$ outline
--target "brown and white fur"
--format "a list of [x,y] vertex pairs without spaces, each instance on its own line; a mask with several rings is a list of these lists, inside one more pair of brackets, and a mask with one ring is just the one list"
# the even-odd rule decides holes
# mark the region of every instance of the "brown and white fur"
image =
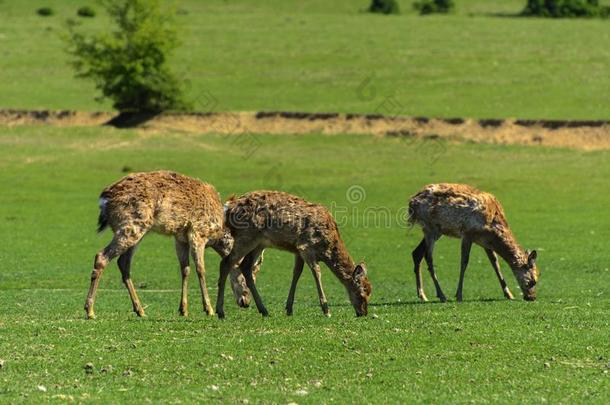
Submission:
[[321,307],[324,314],[329,316],[328,303],[322,287],[319,262],[325,263],[346,288],[353,306],[358,316],[367,315],[368,303],[371,292],[371,285],[368,279],[364,262],[356,265],[350,256],[339,234],[336,222],[326,208],[286,193],[274,191],[256,191],[229,200],[226,204],[226,226],[230,229],[234,239],[234,247],[230,254],[221,261],[216,311],[220,319],[224,316],[224,288],[227,275],[240,263],[247,285],[251,292],[260,313],[266,316],[268,313],[257,291],[252,275],[251,263],[255,263],[264,249],[270,247],[292,252],[295,256],[292,282],[286,305],[287,314],[292,315],[294,298],[297,283],[305,263],[310,267],[316,283]]
[[[140,302],[130,276],[131,260],[138,244],[146,233],[151,232],[174,236],[176,251],[182,275],[182,291],[179,311],[182,316],[188,316],[187,287],[187,278],[190,272],[189,261],[189,253],[195,263],[201,290],[204,310],[209,315],[213,315],[213,310],[206,286],[204,258],[204,249],[207,245],[213,248],[223,257],[228,255],[233,245],[233,238],[224,225],[223,207],[219,196],[213,186],[195,179],[177,173],[165,171],[130,174],[104,189],[100,196],[99,233],[109,226],[114,232],[113,241],[95,256],[94,267],[91,277],[91,283],[85,306],[87,318],[94,318],[94,301],[100,278],[105,268],[112,259],[118,256],[118,265],[133,304],[133,309],[139,317],[144,315],[144,310]],[[249,301],[248,291],[243,278],[236,269],[231,279],[239,306],[247,306]]]
[[418,297],[423,301],[427,301],[423,288],[420,264],[424,256],[435,285],[437,297],[442,301],[446,301],[435,273],[433,262],[433,251],[435,242],[443,235],[462,239],[460,277],[456,295],[457,301],[462,301],[462,293],[465,271],[468,264],[472,243],[476,243],[484,248],[498,278],[506,299],[514,299],[500,270],[497,254],[503,258],[510,266],[522,290],[524,299],[532,301],[536,299],[536,284],[539,278],[539,272],[536,265],[537,254],[535,250],[531,252],[525,251],[520,247],[508,225],[503,209],[499,202],[493,195],[462,184],[429,184],[409,200],[409,221],[422,226],[424,238],[412,253],[414,263]]

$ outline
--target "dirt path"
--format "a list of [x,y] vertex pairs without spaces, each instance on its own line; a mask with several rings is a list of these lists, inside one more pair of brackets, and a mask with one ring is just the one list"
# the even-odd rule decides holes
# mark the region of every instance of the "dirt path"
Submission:
[[[236,113],[205,113],[163,114],[139,120],[138,130],[168,130],[195,133],[239,134],[246,133],[269,134],[306,134],[310,133],[335,134],[370,134],[382,136],[396,136],[430,138],[446,138],[457,141],[484,143],[505,144],[539,145],[587,150],[610,150],[610,121],[542,121],[514,120],[438,119],[381,116],[355,114],[271,112],[240,112]],[[101,126],[115,116],[111,113],[93,113],[70,111],[42,111],[0,110],[0,126],[35,125],[78,126]]]

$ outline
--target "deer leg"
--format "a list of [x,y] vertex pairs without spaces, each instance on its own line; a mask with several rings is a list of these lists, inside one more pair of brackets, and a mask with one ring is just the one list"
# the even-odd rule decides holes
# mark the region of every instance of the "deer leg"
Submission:
[[218,293],[216,305],[216,312],[219,319],[224,319],[224,292],[226,281],[231,269],[235,266],[228,256],[221,260],[220,268],[220,272],[218,282]]
[[308,264],[314,277],[316,285],[318,292],[319,299],[322,311],[326,317],[330,317],[329,309],[326,297],[322,287],[321,278],[321,272],[319,264],[315,261],[308,262]]
[[239,263],[242,262],[248,252],[257,246],[253,245],[246,240],[242,239],[240,240],[236,238],[233,249],[229,255],[222,259],[220,266],[220,272],[218,280],[218,293],[216,305],[216,312],[219,319],[224,319],[225,316],[224,311],[224,292],[227,278],[232,269],[236,268]]
[[458,302],[462,302],[462,298],[463,285],[465,274],[466,269],[469,261],[470,253],[472,245],[472,241],[466,237],[462,238],[461,253],[461,265],[460,276],[456,294],[456,298]]
[[240,266],[243,275],[246,281],[246,284],[252,295],[255,301],[258,311],[264,316],[269,316],[268,312],[264,305],[261,297],[257,290],[257,288],[253,276],[253,267],[257,262],[263,250],[263,248],[258,247],[245,256]]
[[176,239],[175,243],[176,251],[181,273],[182,283],[181,295],[181,299],[179,307],[179,314],[182,316],[188,316],[188,277],[190,273],[189,260],[189,245]]
[[214,310],[211,304],[211,301],[208,293],[205,275],[204,250],[207,240],[193,236],[190,239],[190,245],[191,255],[196,265],[196,271],[198,276],[200,289],[202,296],[202,301],[204,312],[208,315],[214,315]]
[[302,259],[299,254],[295,255],[295,259],[293,271],[293,275],[290,289],[288,297],[286,303],[286,314],[290,316],[293,314],[293,307],[295,296],[296,289],[298,281],[303,271],[304,263],[303,259]]
[[425,240],[426,242],[426,246],[425,259],[427,263],[429,272],[434,283],[436,291],[437,296],[441,302],[446,302],[447,300],[442,290],[439,282],[436,275],[433,262],[433,251],[435,243],[438,238],[435,236],[426,234]]
[[115,236],[109,245],[101,251],[96,254],[94,261],[94,268],[91,274],[91,282],[89,291],[86,300],[84,308],[86,312],[86,319],[95,319],[94,306],[96,294],[102,274],[104,270],[110,262],[110,261],[124,252],[129,247],[125,247],[121,244],[119,239]]
[[499,262],[496,254],[493,250],[485,248],[485,250],[493,268],[498,278],[505,297],[510,300],[514,299],[513,295],[508,287],[502,274],[500,270]]
[[[241,270],[242,266],[246,265],[249,261],[244,259],[240,265],[240,267],[232,269],[229,275],[232,289],[238,306],[242,308],[249,308],[251,294],[249,288],[247,287],[245,278]],[[252,265],[252,274],[254,282],[256,282],[256,277],[259,271],[263,261],[263,254],[262,250],[259,257]]]
[[423,287],[423,283],[421,271],[421,261],[423,260],[426,250],[426,243],[424,238],[417,247],[413,250],[412,255],[413,260],[414,264],[414,269],[416,281],[417,294],[419,299],[423,302],[427,302],[428,300],[424,292]]
[[261,267],[264,260],[264,249],[263,249],[260,254],[259,258],[256,261],[253,266],[253,275],[254,281],[256,281],[256,277]]
[[136,246],[132,246],[124,253],[119,257],[118,261],[118,265],[122,275],[123,282],[128,290],[132,303],[134,312],[140,317],[143,317],[145,314],[139,299],[132,281],[130,277],[130,270],[132,258],[136,248]]

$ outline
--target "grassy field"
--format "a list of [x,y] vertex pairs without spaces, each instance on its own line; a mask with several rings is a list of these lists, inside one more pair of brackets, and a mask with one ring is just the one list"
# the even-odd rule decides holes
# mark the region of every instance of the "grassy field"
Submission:
[[[0,360],[0,403],[57,401],[172,402],[206,401],[296,403],[345,402],[523,402],[606,403],[610,389],[609,311],[610,307],[609,195],[610,153],[425,142],[363,136],[256,136],[256,151],[245,149],[235,138],[92,128],[21,127],[0,129]],[[133,276],[149,316],[136,319],[115,264],[108,268],[101,283],[95,321],[85,321],[83,307],[94,253],[109,240],[110,234],[96,235],[97,197],[102,187],[122,176],[125,166],[135,171],[169,168],[213,182],[224,196],[266,187],[295,191],[311,200],[348,209],[342,233],[355,260],[366,259],[374,289],[369,318],[355,318],[344,290],[327,269],[322,272],[333,315],[329,320],[319,311],[313,279],[305,273],[298,288],[294,317],[286,317],[282,310],[291,275],[291,255],[268,250],[258,284],[272,317],[263,320],[253,307],[243,311],[228,301],[226,322],[202,315],[195,277],[191,276],[191,318],[178,317],[179,273],[171,240],[158,236],[147,236],[135,258]],[[505,302],[493,272],[480,248],[474,249],[466,280],[464,304],[417,303],[409,253],[421,237],[419,229],[407,230],[398,220],[381,227],[362,222],[364,207],[384,207],[396,214],[423,184],[435,181],[469,182],[499,195],[520,243],[540,251],[541,278],[538,302]],[[460,242],[442,238],[436,253],[439,277],[447,295],[452,295],[457,284]],[[348,203],[345,192],[356,184],[364,189],[367,197],[357,205]],[[212,251],[206,253],[209,284],[216,285],[218,259]],[[516,280],[505,270],[513,292],[518,293]],[[428,274],[424,274],[428,296],[434,296]],[[93,372],[87,375],[84,365],[92,362]]]
[[[397,16],[381,16],[364,13],[368,0],[301,1],[293,0],[206,0],[184,0],[177,2],[180,13],[178,18],[183,44],[172,63],[179,76],[189,81],[189,93],[198,110],[248,111],[271,110],[329,111],[455,117],[496,118],[609,119],[610,77],[607,73],[610,62],[610,25],[604,20],[552,20],[503,17],[520,11],[526,0],[489,1],[485,0],[460,0],[455,16],[418,17],[411,9],[411,1],[400,1],[404,14]],[[32,1],[0,1],[0,107],[91,110],[108,110],[110,105],[94,102],[96,94],[90,82],[74,79],[60,40],[63,22],[69,17],[75,18],[75,9],[87,1],[46,0],[56,11],[56,16],[44,18],[34,14],[41,3]],[[98,17],[83,23],[92,29],[106,29],[106,20]],[[380,105],[389,94],[395,96],[398,104],[389,111]]]
[[[367,403],[607,403],[610,393],[610,192],[610,151],[595,152],[350,135],[201,135],[160,130],[120,130],[104,127],[18,127],[0,128],[0,403],[93,402]],[[299,110],[493,118],[609,119],[610,23],[600,20],[557,21],[507,17],[520,11],[526,0],[459,0],[456,15],[420,18],[413,13],[410,0],[400,1],[403,15],[386,17],[363,13],[369,0],[234,0],[176,1],[183,43],[172,63],[201,111]],[[110,240],[110,233],[95,234],[100,189],[131,171],[171,169],[212,182],[223,196],[258,189],[282,189],[332,207],[354,260],[366,260],[374,290],[368,318],[356,318],[343,288],[326,268],[322,273],[333,316],[328,319],[321,314],[312,277],[305,273],[299,285],[293,318],[285,316],[283,309],[292,273],[292,255],[268,250],[257,285],[272,316],[264,319],[253,309],[238,309],[227,291],[226,322],[203,315],[195,274],[191,275],[190,318],[178,317],[180,277],[172,239],[149,235],[134,258],[133,277],[148,317],[136,319],[115,262],[105,271],[96,305],[97,320],[85,321],[83,307],[95,253]],[[541,278],[536,303],[521,301],[517,282],[503,262],[504,273],[517,300],[507,303],[483,251],[475,247],[466,277],[463,303],[417,302],[410,253],[421,238],[421,231],[404,226],[405,202],[426,183],[442,181],[469,183],[496,194],[503,203],[514,232],[525,248],[538,249]],[[48,0],[44,2],[0,0],[0,108],[109,110],[109,104],[96,104],[92,84],[74,78],[60,39],[63,23],[79,6],[96,2]],[[459,241],[442,238],[435,255],[439,278],[448,298],[454,294],[459,272]],[[219,258],[211,251],[206,253],[209,286],[215,301]],[[83,23],[93,30],[107,29],[106,20],[101,16]],[[45,4],[54,8],[56,16],[41,18],[34,11]],[[425,271],[424,282],[429,298],[434,296],[431,280]],[[362,197],[357,203],[349,198],[354,191]],[[392,111],[386,108],[390,96],[395,103]]]

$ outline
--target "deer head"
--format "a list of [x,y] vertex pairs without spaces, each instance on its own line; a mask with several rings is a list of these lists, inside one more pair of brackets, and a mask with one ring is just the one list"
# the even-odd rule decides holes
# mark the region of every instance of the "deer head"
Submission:
[[[250,291],[247,286],[245,279],[241,272],[242,271],[238,268],[231,270],[229,277],[233,293],[236,300],[237,305],[242,308],[248,308],[250,304],[251,296]],[[255,263],[254,262],[252,273],[254,281],[256,282],[256,276],[262,264],[263,260],[263,254],[261,254]]]
[[244,277],[238,267],[230,272],[229,277],[233,293],[236,300],[237,305],[242,308],[248,308],[250,304],[251,296]]
[[349,290],[350,299],[357,316],[366,316],[368,313],[368,304],[372,290],[371,284],[368,278],[365,262],[360,262],[354,269],[351,279],[351,287]]
[[526,251],[525,254],[527,258],[523,263],[514,268],[513,271],[523,293],[524,300],[531,301],[536,300],[536,285],[539,279],[539,271],[536,265],[537,253],[534,249],[532,252]]
[[[235,297],[237,305],[240,307],[245,308],[249,307],[250,301],[250,292],[246,284],[246,281],[239,268],[235,268],[230,273],[230,281],[233,293]],[[234,243],[234,239],[229,230],[225,228],[225,229],[220,237],[216,239],[212,239],[208,242],[207,246],[211,247],[223,258],[229,255],[232,250]],[[253,274],[255,279],[260,264],[258,262]]]

